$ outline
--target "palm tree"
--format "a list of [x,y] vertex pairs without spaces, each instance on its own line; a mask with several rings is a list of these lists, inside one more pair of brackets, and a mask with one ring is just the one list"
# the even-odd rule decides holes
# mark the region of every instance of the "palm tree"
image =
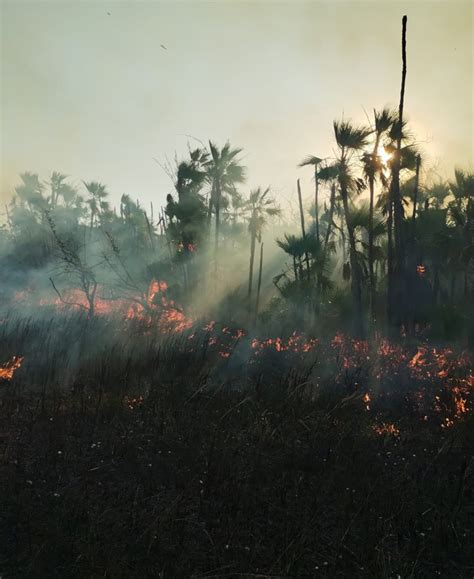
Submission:
[[200,240],[204,228],[206,213],[204,200],[200,192],[207,178],[206,165],[210,155],[203,149],[197,148],[189,151],[189,159],[177,163],[173,178],[178,198],[176,202],[170,193],[167,197],[166,214],[170,220],[168,231],[172,239],[178,244],[182,244],[184,253],[189,256],[194,251],[196,243]]
[[269,196],[271,188],[267,187],[264,191],[259,187],[251,192],[248,200],[246,206],[249,216],[249,221],[248,228],[250,235],[250,261],[249,270],[248,293],[248,298],[250,299],[252,292],[254,264],[256,241],[261,242],[261,236],[268,217],[276,216],[281,212],[275,205],[275,201]]
[[245,182],[245,169],[240,163],[238,157],[243,150],[238,148],[232,149],[228,141],[220,150],[213,142],[209,141],[210,158],[204,163],[207,179],[211,186],[211,192],[209,202],[208,216],[210,221],[213,208],[215,213],[215,268],[217,272],[218,249],[220,225],[220,213],[223,195],[231,192],[237,184]]
[[319,186],[318,171],[318,167],[323,160],[321,158],[314,156],[307,156],[299,165],[299,167],[312,166],[314,171],[315,191],[315,234],[317,239],[319,239],[319,205],[318,192]]
[[26,203],[31,210],[37,210],[42,211],[46,206],[47,202],[42,195],[44,188],[43,184],[39,181],[39,175],[28,172],[20,173],[20,177],[23,182],[15,188],[15,192],[18,198],[22,203]]
[[302,266],[301,263],[301,259],[304,253],[304,239],[295,235],[289,234],[285,234],[283,240],[279,239],[276,240],[277,245],[287,254],[292,258],[294,275],[295,282],[300,278],[298,271],[301,275]]
[[469,173],[455,168],[455,180],[450,183],[450,189],[455,199],[450,203],[450,211],[451,217],[459,228],[461,228],[464,247],[463,251],[464,275],[464,296],[467,297],[469,292],[469,270],[474,258],[474,205],[473,201],[474,197],[474,173]]
[[431,207],[437,209],[442,208],[445,201],[451,192],[449,184],[442,180],[433,183],[428,187],[426,187],[424,191],[425,209],[426,210]]
[[179,199],[195,194],[199,193],[203,185],[206,178],[206,171],[205,166],[209,158],[209,154],[203,149],[198,148],[189,151],[189,160],[182,161],[176,166],[175,188],[178,194]]
[[364,127],[354,127],[347,121],[334,121],[334,133],[339,152],[338,162],[339,166],[339,184],[349,242],[351,274],[351,288],[355,310],[355,332],[359,335],[363,334],[362,292],[362,278],[359,261],[357,256],[356,241],[350,206],[350,194],[360,191],[363,187],[361,180],[354,178],[351,169],[351,163],[352,155],[366,146],[371,130]]
[[370,284],[370,305],[371,319],[374,320],[375,310],[375,293],[376,289],[375,285],[374,268],[374,242],[373,229],[374,207],[374,190],[377,177],[381,179],[383,186],[387,185],[384,173],[385,165],[379,154],[380,143],[383,136],[390,128],[396,120],[396,114],[385,107],[381,112],[374,109],[374,130],[375,136],[373,149],[371,153],[365,153],[363,157],[364,173],[369,185],[369,193],[370,197],[369,206],[368,252],[369,286]]
[[331,193],[330,194],[329,208],[327,212],[327,224],[324,239],[324,253],[327,253],[328,246],[332,231],[336,201],[336,185],[338,181],[339,169],[337,163],[333,164],[326,164],[318,170],[318,180],[325,183],[330,186]]
[[[370,207],[366,202],[353,211],[352,218],[352,224],[355,232],[358,255],[360,259],[360,263],[363,264],[364,274],[369,279],[369,270],[368,239],[370,231],[372,231],[372,238],[373,242],[384,236],[386,232],[385,221],[380,217],[375,217],[370,215]],[[372,250],[372,254],[374,262],[380,257],[381,252],[381,248],[374,243]]]
[[106,211],[109,209],[109,205],[106,200],[108,193],[106,190],[106,186],[98,182],[93,181],[89,182],[83,182],[84,185],[91,197],[88,202],[91,214],[90,228],[92,231],[96,217],[101,215],[101,213]]
[[61,193],[61,189],[66,185],[64,182],[67,177],[67,175],[54,171],[51,176],[50,180],[51,194],[50,203],[52,207],[56,206],[59,200]]

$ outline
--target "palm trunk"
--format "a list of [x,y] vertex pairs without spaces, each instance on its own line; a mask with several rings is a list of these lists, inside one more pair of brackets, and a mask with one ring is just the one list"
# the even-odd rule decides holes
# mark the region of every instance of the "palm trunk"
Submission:
[[[215,191],[216,197],[214,202],[215,210],[215,245],[214,250],[215,256],[214,254],[215,260],[214,269],[215,275],[217,278],[218,262],[218,258],[220,222],[220,196],[221,198],[220,184],[217,182]],[[214,282],[217,283],[217,280]]]
[[316,237],[319,241],[319,201],[318,196],[319,198],[318,192],[319,194],[318,188],[319,190],[318,170],[318,166],[316,163],[315,168],[314,174],[315,182],[315,229]]
[[436,265],[434,265],[434,271],[433,288],[434,304],[438,306],[438,299],[440,286],[439,271],[439,267],[436,263]]
[[388,245],[387,252],[387,281],[388,279],[387,288],[387,319],[390,326],[393,321],[393,297],[394,293],[393,284],[393,207],[391,199],[389,199],[387,226]]
[[261,243],[260,248],[260,254],[259,271],[258,278],[257,293],[255,309],[255,324],[257,321],[258,314],[259,308],[260,298],[262,278],[263,264],[263,249],[264,245],[265,244]]
[[293,264],[295,280],[296,281],[298,280],[298,276],[297,265],[296,257],[294,255],[293,258]]
[[451,304],[455,304],[456,284],[456,272],[452,272],[451,274],[450,287],[450,298]]
[[419,180],[419,176],[421,159],[420,155],[417,155],[416,162],[415,187],[414,188],[413,210],[412,217],[412,245],[415,238],[416,215],[418,200]]
[[209,233],[209,239],[210,237],[210,232],[212,217],[212,211],[214,203],[215,195],[215,185],[213,181],[211,188],[211,190],[209,194],[209,198],[207,216],[207,221]]
[[369,191],[370,195],[369,208],[369,220],[368,243],[368,263],[369,269],[370,303],[371,322],[373,322],[375,318],[375,286],[374,263],[374,244],[373,225],[374,203],[374,179],[372,176],[369,180]]
[[347,188],[344,183],[340,181],[341,193],[343,203],[345,218],[348,232],[350,253],[351,275],[351,289],[355,310],[355,331],[357,335],[362,336],[363,332],[362,296],[361,274],[357,255],[355,235],[354,229],[352,223],[352,218],[350,213]]
[[[300,180],[298,178],[297,183],[297,187],[299,203],[300,214],[302,234],[303,239],[307,238],[306,237],[305,231],[304,214],[302,201],[302,197],[300,184]],[[308,282],[310,279],[310,266],[308,254],[305,250],[305,259],[307,267],[307,274]]]
[[324,248],[324,257],[326,257],[327,250],[330,237],[332,230],[334,211],[335,205],[335,201],[336,185],[332,184],[331,188],[330,207],[328,221],[328,226],[326,232]]
[[[370,176],[369,183],[370,200],[369,203],[369,220],[368,243],[368,256],[370,296],[370,307],[371,321],[373,322],[375,318],[375,301],[376,293],[374,269],[374,241],[373,228],[374,206],[375,173]],[[380,139],[380,133],[378,132],[376,136],[373,153],[374,170],[375,172],[375,161],[378,150]]]
[[[473,237],[472,232],[474,229],[474,213],[472,205],[472,195],[469,193],[467,202],[465,223],[463,229],[463,236],[465,240],[465,247],[472,247],[473,243]],[[470,273],[469,275],[472,258],[470,256],[464,266],[464,297],[468,298],[470,291],[470,286],[469,281]]]
[[256,240],[256,236],[254,232],[251,232],[250,258],[249,270],[248,293],[248,298],[250,299],[252,292],[253,276],[254,264],[255,252]]

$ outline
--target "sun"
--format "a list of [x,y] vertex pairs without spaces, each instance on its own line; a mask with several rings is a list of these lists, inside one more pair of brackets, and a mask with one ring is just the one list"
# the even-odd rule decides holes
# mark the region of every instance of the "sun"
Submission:
[[392,158],[392,154],[386,151],[386,150],[383,145],[380,145],[377,150],[377,154],[381,161],[383,165],[387,165],[389,160]]

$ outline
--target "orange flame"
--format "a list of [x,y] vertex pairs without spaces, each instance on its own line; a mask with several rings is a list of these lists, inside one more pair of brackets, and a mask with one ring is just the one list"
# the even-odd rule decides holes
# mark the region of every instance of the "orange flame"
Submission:
[[8,381],[12,380],[15,373],[21,366],[24,358],[22,357],[13,356],[12,359],[5,364],[0,368],[0,380]]
[[418,276],[420,277],[424,277],[425,273],[426,273],[426,269],[424,265],[420,264],[421,265],[417,265],[416,270]]

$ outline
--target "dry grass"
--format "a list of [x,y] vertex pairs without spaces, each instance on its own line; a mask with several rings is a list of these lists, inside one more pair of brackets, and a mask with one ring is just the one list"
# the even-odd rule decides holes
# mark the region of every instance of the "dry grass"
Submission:
[[[434,419],[423,421],[400,402],[391,409],[401,433],[379,435],[373,430],[374,414],[365,410],[361,393],[350,384],[336,384],[327,378],[316,391],[308,389],[308,372],[268,372],[261,366],[232,380],[214,367],[215,361],[209,352],[187,352],[183,341],[159,347],[150,337],[133,341],[109,339],[99,349],[90,334],[73,366],[70,343],[60,352],[64,334],[50,334],[51,328],[25,326],[16,330],[16,338],[3,326],[1,337],[7,357],[21,350],[26,362],[11,383],[0,385],[0,570],[3,576],[66,577],[144,577],[148,576],[243,577],[472,577],[474,573],[473,501],[474,475],[472,460],[474,433],[472,414],[444,431]],[[43,342],[42,358],[34,353]]]

